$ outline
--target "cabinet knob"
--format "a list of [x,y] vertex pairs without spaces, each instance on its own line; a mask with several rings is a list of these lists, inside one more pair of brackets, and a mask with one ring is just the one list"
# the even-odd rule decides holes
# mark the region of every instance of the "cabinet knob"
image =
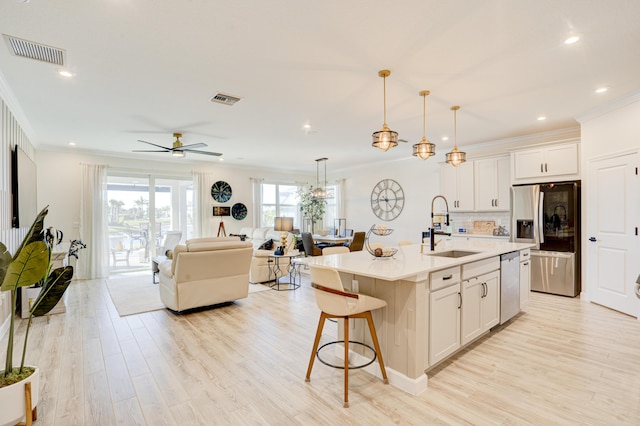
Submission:
[[594,237],[590,237],[589,240],[591,242],[595,242],[598,240]]

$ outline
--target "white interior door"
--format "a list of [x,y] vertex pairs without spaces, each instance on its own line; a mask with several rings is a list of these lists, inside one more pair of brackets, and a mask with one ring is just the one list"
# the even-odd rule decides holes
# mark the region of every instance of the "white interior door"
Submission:
[[637,171],[638,153],[588,161],[588,181],[585,185],[587,208],[586,214],[587,226],[588,288],[592,301],[610,308],[640,318],[640,301],[635,295],[635,282],[640,272],[640,257],[638,229],[640,225],[639,208],[639,188]]

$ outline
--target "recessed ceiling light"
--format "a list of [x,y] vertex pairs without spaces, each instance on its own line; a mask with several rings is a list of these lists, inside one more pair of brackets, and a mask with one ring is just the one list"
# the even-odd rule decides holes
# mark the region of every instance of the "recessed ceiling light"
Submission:
[[303,126],[303,128],[308,130],[309,128],[310,130],[311,126],[309,123],[305,123]]
[[542,121],[546,120],[546,116],[539,116],[537,119],[538,121]]
[[220,157],[219,160],[219,162],[224,162],[224,158]]
[[67,143],[69,144],[67,145],[72,146],[76,146],[76,143],[72,141],[71,141]]
[[567,38],[564,42],[564,43],[570,45],[568,44],[573,44],[580,40],[580,37],[576,35],[575,35]]
[[601,87],[597,89],[596,88],[595,93],[603,93],[609,90],[608,89],[607,87]]
[[443,136],[442,139],[442,141],[447,141],[449,139],[448,136]]
[[69,78],[74,76],[74,74],[67,70],[59,70],[58,72],[61,76]]

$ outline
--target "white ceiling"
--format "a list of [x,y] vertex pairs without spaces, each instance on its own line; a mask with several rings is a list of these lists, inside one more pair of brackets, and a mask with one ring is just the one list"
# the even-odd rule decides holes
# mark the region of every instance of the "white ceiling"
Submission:
[[[146,149],[137,139],[170,146],[174,130],[184,132],[183,143],[205,142],[208,150],[224,153],[225,164],[274,167],[315,172],[315,158],[328,157],[328,169],[411,156],[411,145],[422,137],[422,99],[417,92],[427,89],[427,138],[437,145],[437,156],[427,161],[441,161],[453,145],[453,104],[462,106],[457,116],[457,142],[462,150],[473,144],[578,126],[575,118],[596,107],[640,89],[640,0],[457,0],[400,0],[395,2],[375,0],[272,1],[150,0],[68,0],[61,2],[38,0],[1,0],[0,5],[0,32],[66,50],[67,68],[77,75],[69,80],[58,75],[55,65],[13,56],[6,44],[0,45],[0,76],[17,100],[18,113],[34,144],[41,148],[65,148],[70,140],[78,144],[72,149],[120,153],[125,156],[171,160],[169,154],[131,154],[132,149]],[[383,125],[383,81],[376,73],[385,68],[392,70],[387,82],[387,120],[390,128],[409,141],[385,153],[371,147],[371,134]],[[211,103],[208,99],[218,91],[243,98],[232,107]],[[562,43],[572,33],[581,34],[581,41],[570,46]],[[218,158],[189,154],[187,159],[216,163]],[[610,88],[605,94],[593,93],[601,85]],[[312,124],[311,132],[302,129],[305,122]]]

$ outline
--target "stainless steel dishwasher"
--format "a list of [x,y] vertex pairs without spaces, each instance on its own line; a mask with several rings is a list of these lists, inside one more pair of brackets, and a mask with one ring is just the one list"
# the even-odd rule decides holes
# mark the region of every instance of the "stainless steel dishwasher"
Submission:
[[520,311],[520,296],[519,273],[519,251],[515,251],[504,254],[500,256],[501,266],[501,303],[500,324],[502,324],[510,319]]

